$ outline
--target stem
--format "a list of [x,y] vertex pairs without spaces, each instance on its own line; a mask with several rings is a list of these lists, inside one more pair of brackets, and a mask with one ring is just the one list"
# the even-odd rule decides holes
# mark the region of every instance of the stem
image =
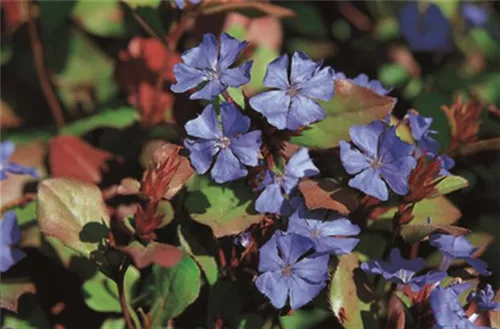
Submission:
[[165,39],[158,35],[150,25],[145,21],[143,19],[135,10],[136,9],[132,9],[131,11],[134,18],[141,26],[151,37],[159,39],[168,49],[168,44]]
[[50,108],[58,129],[64,125],[64,122],[63,112],[60,106],[56,96],[51,86],[51,84],[44,66],[44,59],[42,42],[37,32],[37,26],[36,15],[39,11],[35,4],[31,1],[28,2],[29,16],[29,20],[28,25],[30,41],[35,66],[38,78],[44,94]]
[[410,259],[413,259],[417,257],[418,256],[419,246],[419,242],[416,242],[412,244],[410,248]]
[[132,321],[131,314],[130,314],[125,293],[124,284],[125,274],[128,267],[128,262],[126,259],[125,263],[120,270],[120,271],[117,282],[120,303],[126,323],[127,329],[135,329],[135,327]]

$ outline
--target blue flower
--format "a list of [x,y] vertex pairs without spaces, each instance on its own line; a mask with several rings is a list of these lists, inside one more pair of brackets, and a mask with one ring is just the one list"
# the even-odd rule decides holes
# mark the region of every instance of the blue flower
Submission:
[[344,79],[349,81],[359,86],[364,87],[370,89],[374,92],[382,96],[386,95],[392,91],[392,88],[384,88],[381,82],[377,80],[370,80],[368,76],[365,74],[360,74],[356,77],[352,79],[350,79],[346,78],[345,74],[341,72],[335,74],[335,79],[340,79],[338,80]]
[[449,22],[442,13],[438,6],[433,4],[429,4],[423,7],[418,2],[410,2],[402,9],[399,15],[399,22],[401,33],[408,42],[411,48],[416,51],[433,51],[446,50],[451,47],[451,26]]
[[[185,4],[185,0],[174,0],[176,4],[179,9],[184,9]],[[186,0],[190,3],[193,4],[197,4],[201,2],[201,0]]]
[[263,273],[256,279],[255,283],[259,291],[268,297],[275,308],[283,308],[289,295],[291,309],[298,309],[312,300],[325,287],[328,276],[328,270],[329,254],[315,254],[308,256],[304,255],[313,248],[313,243],[308,239],[302,236],[291,233],[286,234],[282,232],[278,231],[260,248],[259,271]]
[[235,61],[247,44],[247,42],[241,42],[225,33],[221,34],[221,40],[220,55],[219,53],[217,40],[213,34],[208,33],[204,35],[202,43],[198,46],[187,51],[181,56],[185,63],[175,64],[173,71],[178,83],[171,86],[171,90],[177,93],[181,93],[198,86],[203,83],[203,87],[191,95],[189,99],[202,99],[211,100],[225,90],[229,86],[234,87],[238,87],[249,82],[252,61],[248,61],[237,67],[229,68]]
[[430,305],[436,321],[435,329],[485,329],[489,327],[482,327],[474,325],[467,317],[459,301],[459,296],[468,289],[470,288],[470,284],[456,284],[444,288],[439,286],[432,290],[430,297]]
[[0,272],[5,272],[22,259],[26,256],[24,252],[12,246],[17,243],[18,243],[21,237],[21,233],[17,221],[17,217],[14,211],[9,211],[4,214],[0,223]]
[[330,67],[321,68],[322,62],[315,62],[302,52],[294,52],[291,63],[290,78],[288,75],[289,57],[285,54],[273,61],[268,65],[264,80],[264,86],[277,89],[264,92],[250,98],[249,102],[252,108],[264,115],[269,123],[279,129],[295,130],[302,126],[325,119],[325,112],[316,100],[330,101],[334,94],[334,86],[333,82],[334,72]]
[[257,166],[260,152],[261,138],[261,132],[257,130],[249,132],[250,124],[250,119],[242,114],[232,103],[223,103],[221,106],[221,116],[223,132],[221,131],[213,105],[208,105],[204,110],[200,116],[186,123],[185,128],[188,134],[198,138],[195,140],[186,138],[184,142],[185,147],[190,151],[190,159],[193,166],[199,174],[205,174],[211,166],[213,157],[216,156],[216,160],[211,170],[211,176],[217,183],[221,183],[238,179],[247,175],[248,172],[244,165],[251,166]]
[[468,22],[473,26],[484,26],[487,22],[489,17],[489,13],[487,9],[483,7],[478,6],[471,3],[463,3],[460,8],[461,14],[466,20]]
[[319,174],[319,171],[310,158],[307,148],[301,148],[292,155],[285,167],[284,174],[274,173],[268,170],[264,173],[264,177],[260,187],[263,190],[259,197],[257,198],[255,208],[258,212],[263,213],[267,212],[272,213],[282,213],[288,204],[284,194],[289,195],[299,182],[300,178],[313,176]]
[[401,141],[396,135],[396,128],[388,126],[381,121],[375,121],[366,126],[353,125],[350,129],[350,135],[353,142],[359,149],[354,148],[351,144],[345,141],[340,141],[340,154],[342,163],[346,171],[350,174],[356,176],[349,181],[349,186],[360,190],[367,194],[385,202],[388,198],[388,190],[386,185],[382,179],[383,178],[394,192],[400,195],[404,195],[408,193],[409,189],[407,180],[411,171],[416,165],[416,161],[412,154],[414,146]]
[[430,158],[437,157],[441,162],[441,169],[438,176],[447,176],[451,174],[449,170],[453,168],[455,163],[453,159],[446,155],[437,155],[439,148],[439,143],[430,135],[437,134],[437,131],[431,130],[430,127],[434,119],[430,117],[423,117],[414,110],[410,110],[405,117],[408,121],[412,135],[417,143],[417,146],[415,154],[417,158],[425,153]]
[[314,247],[316,251],[321,253],[326,252],[338,255],[343,254],[349,254],[356,246],[360,241],[356,238],[344,238],[347,236],[359,235],[360,231],[359,226],[352,224],[350,220],[341,217],[337,214],[331,211],[323,210],[310,211],[302,203],[289,218],[288,232],[298,234],[308,238],[314,243]]
[[430,245],[439,249],[443,254],[443,258],[439,269],[446,272],[455,259],[462,259],[471,265],[478,272],[483,275],[491,275],[491,272],[487,271],[487,263],[479,259],[472,258],[472,254],[480,248],[474,248],[464,236],[454,236],[452,235],[435,233],[430,236]]
[[38,175],[35,168],[27,167],[12,162],[8,162],[9,159],[14,152],[15,148],[15,144],[9,141],[5,141],[0,143],[0,180],[4,180],[7,179],[9,173],[13,174],[30,175],[38,179]]
[[484,290],[478,290],[477,292],[473,292],[468,296],[467,301],[470,302],[475,301],[477,304],[479,312],[488,311],[500,311],[500,302],[497,302],[493,299],[495,298],[495,294],[491,285],[487,284]]
[[440,281],[446,277],[446,273],[439,271],[431,271],[423,275],[415,276],[416,273],[424,269],[425,263],[423,259],[418,257],[411,260],[408,260],[401,257],[399,249],[395,248],[391,250],[389,263],[382,261],[369,261],[361,264],[360,268],[364,271],[369,273],[382,275],[385,279],[394,283],[404,285],[408,284],[413,291],[418,291],[423,288],[426,284],[432,284]]
[[235,237],[234,236],[233,243],[237,246],[241,246],[245,248],[249,246],[252,238],[252,236],[250,232],[245,232],[241,233]]

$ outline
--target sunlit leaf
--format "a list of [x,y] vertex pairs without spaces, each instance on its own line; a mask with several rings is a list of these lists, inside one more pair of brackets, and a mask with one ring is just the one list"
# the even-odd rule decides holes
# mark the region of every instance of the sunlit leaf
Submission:
[[262,215],[255,212],[253,202],[255,195],[247,185],[240,181],[220,185],[213,183],[207,176],[198,176],[188,184],[188,194],[186,198],[186,204],[191,216],[195,221],[208,226],[212,229],[215,236],[218,237],[237,234],[243,231],[251,225],[258,222],[262,219]]
[[310,209],[327,209],[336,211],[341,214],[346,215],[357,209],[358,204],[355,192],[349,188],[341,186],[333,179],[324,178],[315,180],[311,179],[304,179],[299,184],[299,189],[303,196],[307,207]]
[[21,296],[27,293],[36,294],[36,288],[34,284],[30,282],[20,282],[16,281],[10,282],[3,279],[0,283],[0,307],[7,309],[12,312],[16,313],[18,310],[18,301]]
[[375,321],[374,314],[370,312],[370,301],[373,301],[373,296],[363,283],[364,276],[359,269],[359,263],[358,256],[354,253],[339,256],[334,268],[330,284],[328,290],[328,295],[330,306],[335,316],[345,329],[349,329],[376,328],[377,326]]
[[141,269],[145,268],[153,264],[162,268],[169,268],[177,265],[185,256],[183,252],[177,247],[170,245],[161,243],[151,242],[145,247],[137,241],[135,241],[125,247],[120,247],[120,250],[124,252],[130,256],[138,268]]
[[125,328],[126,323],[124,318],[107,318],[102,324],[100,328],[101,329],[120,329]]
[[448,194],[453,192],[464,188],[468,186],[468,181],[464,178],[459,176],[452,175],[448,176],[447,176],[443,179],[435,186],[436,190],[436,192],[432,195],[429,197],[431,198],[439,196]]
[[213,2],[215,3],[206,2],[206,6],[202,9],[202,13],[206,15],[214,14],[226,11],[253,10],[259,11],[259,12],[280,18],[293,16],[295,15],[294,11],[281,6],[269,3],[263,2],[251,1],[253,2],[239,2],[219,3]]
[[124,36],[126,30],[124,22],[124,14],[120,6],[120,0],[108,0],[104,2],[84,1],[78,1],[72,12],[72,17],[87,31],[96,35],[108,37],[119,37]]
[[280,316],[281,325],[283,329],[304,329],[315,328],[317,324],[319,324],[329,318],[332,314],[328,311],[324,309],[316,308],[315,309],[305,310],[297,310],[290,315]]
[[179,315],[192,303],[196,300],[199,294],[201,285],[201,274],[197,264],[191,257],[185,254],[181,261],[172,268],[163,268],[155,264],[152,271],[154,279],[155,293],[151,310],[151,327],[153,328],[166,326],[167,321]]
[[124,2],[132,8],[144,7],[148,7],[152,8],[157,9],[161,3],[161,0],[124,0]]
[[97,250],[99,245],[108,232],[109,224],[109,217],[98,186],[78,181],[60,178],[46,180],[40,183],[38,192],[37,215],[38,222],[43,233],[50,236],[54,236],[67,246],[77,251],[86,257],[90,257],[91,252]]
[[341,140],[350,140],[349,130],[352,125],[362,125],[367,124],[375,120],[382,119],[391,112],[395,104],[395,99],[387,96],[381,96],[366,88],[358,86],[347,80],[335,80],[335,95],[331,101],[327,103],[323,103],[327,118],[305,129],[301,136],[292,138],[291,142],[302,145],[317,148],[329,148],[336,147]]

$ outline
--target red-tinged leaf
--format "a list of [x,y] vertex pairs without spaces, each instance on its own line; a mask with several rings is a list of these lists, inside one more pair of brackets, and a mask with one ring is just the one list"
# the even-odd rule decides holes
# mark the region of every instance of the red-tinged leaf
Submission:
[[209,1],[204,3],[205,6],[202,9],[202,13],[206,15],[214,14],[227,11],[247,10],[251,9],[256,10],[262,13],[267,14],[279,18],[291,17],[296,15],[295,12],[287,8],[261,1],[229,2],[223,3],[211,2]]
[[117,189],[117,193],[121,195],[134,195],[139,193],[140,191],[140,182],[132,178],[128,177],[121,180],[120,184]]
[[181,148],[177,145],[169,143],[162,143],[154,148],[151,156],[153,163],[145,172],[142,182],[142,192],[151,198],[156,200],[161,198],[172,199],[180,189],[184,186],[188,179],[192,176],[194,172],[187,157],[179,154]]
[[302,132],[302,136],[292,138],[291,142],[310,147],[321,148],[329,148],[336,147],[341,140],[350,140],[349,130],[352,125],[362,125],[367,124],[375,120],[383,119],[391,112],[395,105],[396,100],[392,97],[379,95],[367,88],[359,86],[347,80],[335,80],[335,95],[332,100],[323,106],[327,115],[326,119],[312,125]]
[[0,307],[8,310],[12,312],[17,313],[18,309],[18,302],[20,297],[27,293],[36,294],[36,288],[34,284],[30,282],[10,282],[3,280],[0,284]]
[[[39,140],[28,144],[16,145],[15,153],[11,156],[10,161],[21,164],[24,166],[36,168],[38,175],[42,178],[46,176],[46,171],[44,162],[44,158],[47,152],[47,146]],[[2,204],[7,204],[18,200],[23,196],[25,185],[30,182],[36,181],[36,179],[28,175],[9,175],[8,179],[1,182],[0,187]]]
[[76,251],[89,258],[91,253],[98,249],[103,239],[107,237],[109,229],[110,221],[100,190],[97,186],[80,181],[60,178],[56,178],[43,181],[39,184],[37,208],[37,218],[41,231],[47,235],[55,237],[68,247]]
[[4,22],[5,26],[2,27],[6,30],[4,32],[11,34],[16,30],[24,23],[29,20],[28,1],[9,0],[5,0],[0,2],[0,7],[2,11],[2,19]]
[[99,184],[102,180],[102,170],[106,171],[108,168],[106,162],[114,157],[108,152],[94,147],[78,137],[74,136],[57,136],[50,141],[49,152],[49,158],[51,173],[54,178],[71,178],[90,183],[94,183]]
[[150,242],[146,248],[138,242],[134,242],[125,247],[119,247],[119,249],[130,256],[137,268],[142,269],[154,264],[156,264],[163,268],[169,268],[174,266],[180,262],[184,256],[184,252],[180,249],[174,246],[162,243]]
[[23,121],[22,118],[17,115],[9,104],[2,99],[0,104],[0,127],[3,128],[15,128],[20,127]]
[[246,35],[244,39],[248,41],[251,44],[277,50],[281,49],[283,38],[283,29],[280,21],[277,17],[268,16],[252,18],[243,15],[236,12],[230,12],[226,18],[223,29],[224,31],[229,30],[234,27],[243,27],[246,31]]
[[178,53],[169,53],[165,45],[155,38],[148,38],[136,37],[131,40],[127,50],[120,51],[119,56],[119,61],[115,73],[118,83],[127,95],[128,102],[140,111],[142,124],[147,127],[164,122],[169,122],[174,123],[173,115],[170,113],[173,106],[174,98],[168,87],[168,83],[174,82],[175,78],[173,74],[173,66],[181,61],[181,59]]
[[388,315],[387,324],[388,328],[401,329],[405,329],[405,315],[404,306],[402,302],[398,296],[393,292],[389,300],[388,307]]
[[341,214],[346,215],[357,209],[358,205],[355,192],[346,187],[342,187],[333,179],[324,178],[322,179],[304,179],[299,184],[299,189],[305,200],[306,206],[310,209],[324,209],[335,210]]
[[495,137],[497,138],[492,138],[471,143],[464,146],[460,149],[459,153],[464,156],[466,156],[480,152],[487,151],[496,151],[500,150],[500,137]]

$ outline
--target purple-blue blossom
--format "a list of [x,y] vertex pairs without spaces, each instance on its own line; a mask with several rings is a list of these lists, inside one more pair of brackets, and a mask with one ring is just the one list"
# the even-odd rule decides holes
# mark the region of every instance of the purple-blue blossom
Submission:
[[439,147],[439,143],[431,136],[438,132],[430,129],[433,122],[433,118],[421,116],[417,111],[410,110],[405,117],[409,124],[413,139],[417,142],[417,147],[415,151],[415,156],[418,158],[425,153],[430,158],[437,157],[437,159],[441,161],[441,169],[438,176],[446,176],[450,175],[449,170],[453,168],[455,163],[451,157],[443,154],[438,155]]
[[441,271],[431,271],[423,275],[415,276],[415,274],[423,270],[425,266],[425,261],[421,258],[417,257],[413,259],[409,260],[402,258],[399,249],[394,248],[391,250],[389,263],[382,261],[369,261],[361,264],[360,268],[364,271],[369,273],[382,275],[387,280],[394,283],[404,285],[408,284],[413,291],[418,291],[423,288],[426,284],[433,284],[442,280],[446,277],[446,273]]
[[319,174],[319,170],[312,161],[306,148],[301,148],[291,156],[286,165],[283,173],[279,173],[268,170],[264,173],[263,179],[260,185],[259,189],[263,190],[256,201],[255,208],[259,213],[282,213],[289,207],[287,198],[295,188],[299,181],[303,177],[310,177]]
[[408,42],[411,48],[415,51],[438,51],[450,49],[452,45],[451,38],[451,24],[441,11],[439,7],[431,3],[423,5],[414,1],[405,5],[399,13],[399,24],[401,33]]
[[360,229],[358,225],[353,225],[349,219],[341,217],[338,213],[325,210],[316,210],[312,211],[307,209],[303,203],[302,203],[289,218],[288,228],[287,232],[298,234],[308,238],[314,243],[314,247],[316,251],[321,253],[326,252],[338,255],[351,253],[359,242],[358,238],[348,238],[348,236],[354,236],[360,234]]
[[8,173],[12,174],[29,175],[34,176],[32,177],[38,178],[37,172],[35,168],[27,167],[13,162],[9,162],[9,158],[11,157],[14,152],[15,148],[15,144],[10,141],[5,141],[0,143],[0,180],[4,180],[8,178]]
[[227,102],[220,105],[222,128],[220,128],[216,113],[213,105],[208,105],[204,110],[200,116],[195,119],[188,121],[185,126],[186,132],[197,139],[185,138],[184,145],[190,152],[189,157],[193,166],[199,174],[205,174],[211,167],[213,158],[217,157],[211,171],[211,177],[218,183],[222,183],[235,180],[246,176],[248,172],[245,166],[257,166],[259,157],[261,141],[261,131],[257,130],[248,132],[250,125],[250,119],[242,114],[233,104]]
[[487,284],[484,289],[479,289],[470,293],[467,299],[468,302],[476,302],[479,312],[488,311],[500,311],[500,302],[496,302],[494,299],[495,297],[495,293],[491,285]]
[[315,62],[302,52],[294,52],[291,62],[290,76],[288,75],[289,57],[285,54],[273,61],[268,65],[264,80],[264,86],[274,90],[263,92],[250,98],[249,102],[252,108],[258,112],[262,113],[269,123],[279,129],[295,130],[302,126],[325,119],[325,112],[316,100],[328,101],[334,96],[334,70],[329,67],[322,67],[322,61]]
[[403,195],[407,194],[409,190],[408,183],[408,177],[411,171],[416,165],[416,161],[412,154],[414,150],[414,146],[404,142],[396,135],[396,128],[388,125],[381,121],[375,121],[366,126],[362,126],[354,125],[350,127],[350,134],[352,141],[356,147],[345,141],[340,141],[340,153],[341,161],[346,171],[351,175],[356,175],[349,182],[349,186],[360,190],[367,194],[377,198],[383,201],[387,201],[389,195],[386,183],[388,184],[392,191],[399,195]]
[[490,327],[475,326],[473,322],[469,320],[459,301],[459,296],[471,287],[469,284],[456,284],[444,288],[439,286],[433,289],[430,295],[430,305],[436,322],[435,327],[437,329],[485,329]]
[[248,43],[246,41],[241,42],[225,33],[221,34],[220,53],[217,40],[213,34],[208,33],[204,35],[202,43],[198,46],[188,50],[181,56],[183,63],[176,64],[173,69],[177,82],[171,86],[171,90],[177,93],[181,93],[196,87],[202,87],[191,95],[189,99],[203,99],[210,100],[226,90],[228,86],[233,87],[239,87],[249,82],[250,78],[250,72],[252,65],[252,61],[248,61],[234,68],[230,68],[239,56]]
[[296,310],[311,301],[314,297],[318,295],[325,286],[328,275],[328,270],[329,254],[307,254],[313,247],[313,243],[309,239],[297,234],[276,231],[272,237],[260,248],[259,255],[259,270],[262,274],[256,279],[255,284],[259,291],[269,298],[273,306],[277,308],[283,308],[289,298],[291,309]]
[[344,73],[340,72],[335,74],[335,79],[340,79],[338,80],[344,79],[349,81],[359,86],[364,87],[370,89],[374,92],[382,96],[384,96],[391,92],[392,88],[385,88],[380,81],[374,79],[370,80],[366,74],[360,74],[356,77],[352,79],[346,77]]
[[464,19],[473,26],[484,26],[488,22],[489,14],[488,10],[486,8],[470,3],[462,3],[460,9],[461,14]]
[[439,269],[442,271],[447,271],[454,259],[461,259],[465,261],[470,265],[478,272],[483,275],[492,275],[487,269],[487,264],[482,260],[473,258],[472,255],[480,248],[476,248],[463,236],[454,236],[452,235],[435,233],[430,236],[430,245],[437,248],[442,252],[443,256]]
[[[179,9],[184,9],[185,5],[185,0],[179,0],[174,0],[176,4]],[[201,2],[201,0],[186,0],[187,1],[192,4],[197,4]]]
[[18,243],[21,237],[21,232],[17,222],[17,217],[14,211],[9,211],[4,214],[0,223],[0,272],[5,272],[8,270],[26,256],[24,252],[13,246]]

